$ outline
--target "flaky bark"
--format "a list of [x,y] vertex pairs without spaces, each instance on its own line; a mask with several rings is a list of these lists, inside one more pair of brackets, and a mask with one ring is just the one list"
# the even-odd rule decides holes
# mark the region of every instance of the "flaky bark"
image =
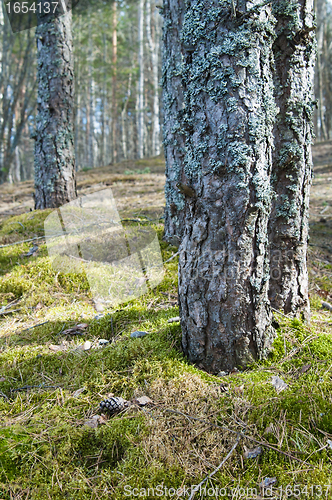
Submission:
[[183,129],[184,109],[184,102],[182,78],[183,72],[182,44],[180,39],[184,13],[185,0],[164,0],[164,7],[162,13],[164,18],[163,31],[163,66],[162,70],[164,121],[163,125],[164,151],[166,162],[166,176],[165,193],[166,201],[165,214],[164,239],[174,245],[179,246],[182,238],[184,223],[184,214],[185,202],[183,197],[175,187],[176,183],[184,180],[182,175],[185,152],[185,133]]
[[274,129],[274,144],[272,185],[275,192],[269,226],[271,265],[269,294],[272,307],[278,310],[295,315],[303,314],[305,318],[309,318],[308,281],[306,259],[308,235],[308,219],[309,195],[312,173],[311,144],[312,139],[311,120],[313,105],[313,71],[314,61],[313,22],[313,0],[295,0],[286,3],[274,2],[274,14],[278,21],[276,28],[277,37],[273,46],[274,60],[274,86],[275,98],[279,111]]
[[[183,347],[190,360],[209,371],[229,370],[235,366],[244,367],[267,354],[274,336],[268,299],[269,268],[267,242],[267,229],[271,198],[270,187],[270,174],[272,167],[272,127],[275,114],[270,66],[273,37],[271,30],[273,19],[268,5],[262,7],[261,3],[249,10],[234,9],[233,4],[220,6],[218,1],[201,0],[186,6],[181,33],[184,62],[180,71],[183,90],[184,118],[177,124],[184,129],[185,139],[181,185],[175,186],[174,168],[170,162],[178,145],[167,142],[167,132],[176,128],[178,118],[175,95],[163,103],[173,121],[166,130],[166,148],[170,150],[168,170],[168,187],[184,203],[184,220],[179,262],[179,300]],[[177,9],[178,3],[170,1],[163,7],[167,19],[170,15],[167,10]],[[173,73],[169,79],[164,77],[164,87],[168,90],[172,83]],[[164,27],[167,42],[167,30],[175,28],[169,23]],[[174,139],[182,138],[182,129]]]
[[76,198],[75,165],[75,160],[73,134],[73,122],[74,85],[71,24],[71,11],[65,15],[57,18],[50,19],[36,27],[36,36],[38,56],[38,111],[35,135],[35,209],[58,207]]

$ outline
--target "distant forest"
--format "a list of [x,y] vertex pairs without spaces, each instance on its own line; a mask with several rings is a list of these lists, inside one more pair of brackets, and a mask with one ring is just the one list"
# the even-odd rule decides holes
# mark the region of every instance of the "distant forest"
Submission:
[[[88,3],[83,1],[73,10],[73,36],[75,71],[75,149],[77,170],[101,166],[120,161],[160,155],[162,148],[162,113],[160,81],[162,76],[162,56],[160,51],[163,19],[160,13],[162,6],[154,0],[118,1],[92,0]],[[13,34],[3,4],[0,13],[0,182],[16,182],[33,178],[34,152],[34,141],[31,137],[35,128],[37,93],[36,81],[37,63],[35,28]],[[314,128],[317,141],[332,140],[332,9],[329,0],[315,0],[318,48],[315,75],[315,96],[317,103],[314,115]]]

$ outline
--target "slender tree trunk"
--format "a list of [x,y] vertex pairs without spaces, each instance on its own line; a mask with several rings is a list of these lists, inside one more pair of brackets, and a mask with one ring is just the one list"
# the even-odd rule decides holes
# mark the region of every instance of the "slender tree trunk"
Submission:
[[112,139],[113,159],[113,163],[116,163],[117,159],[117,92],[117,30],[117,2],[118,1],[114,0],[113,5],[113,24],[112,47]]
[[317,32],[317,61],[316,70],[317,80],[316,89],[318,100],[319,140],[324,141],[327,139],[327,134],[325,122],[325,115],[324,110],[325,106],[325,102],[323,89],[324,85],[325,60],[324,53],[324,40],[326,36],[325,27],[327,13],[326,10],[326,0],[317,0],[316,5],[316,16],[318,21]]
[[106,118],[107,108],[106,110],[107,104],[107,70],[106,66],[107,62],[107,42],[106,35],[104,32],[103,37],[103,62],[104,66],[103,71],[102,97],[102,104],[101,127],[101,164],[106,166]]
[[40,209],[58,207],[76,198],[75,165],[73,122],[74,85],[71,22],[71,11],[64,15],[40,24],[36,29],[36,36],[38,56],[38,113],[36,121],[35,142],[35,208]]
[[89,7],[89,13],[88,39],[88,48],[89,52],[88,61],[88,75],[89,81],[88,85],[89,89],[88,93],[89,97],[89,124],[88,147],[88,162],[90,168],[94,168],[95,164],[94,145],[95,123],[94,91],[93,61],[93,47],[91,19],[91,7]]
[[[179,269],[179,300],[183,348],[191,361],[213,373],[238,367],[244,367],[268,353],[275,334],[271,324],[272,317],[268,301],[269,265],[267,230],[271,202],[270,177],[272,166],[272,126],[276,112],[273,101],[273,89],[270,69],[273,38],[271,27],[273,21],[270,5],[259,6],[248,11],[221,8],[217,1],[201,0],[192,4],[186,4],[182,25],[183,67],[176,67],[182,78],[183,96],[183,118],[179,121],[179,113],[171,86],[173,75],[168,79],[168,73],[164,68],[165,114],[170,121],[165,133],[165,149],[173,153],[167,156],[167,161],[174,158],[173,149],[179,149],[175,139],[183,140],[183,130],[185,126],[185,147],[181,183],[176,185],[176,175],[168,179],[168,188],[173,192],[174,200],[181,200],[184,207],[183,237],[180,246]],[[179,4],[177,0],[164,2],[165,22],[164,39],[177,43],[173,30],[178,28],[177,16]],[[168,140],[167,133],[173,124],[172,143]],[[173,176],[174,162],[171,170],[168,164],[168,175]],[[173,47],[177,57],[178,49]]]
[[138,157],[143,159],[144,155],[144,45],[143,41],[144,19],[144,0],[140,0],[138,10],[138,17],[139,21],[138,26],[139,52],[138,56],[139,70],[138,93]]
[[[285,7],[285,13],[275,4],[275,15],[278,20],[276,31],[277,37],[273,46],[274,60],[274,78],[275,100],[279,111],[274,129],[274,144],[272,186],[275,191],[269,226],[270,252],[270,289],[269,294],[272,307],[285,313],[295,315],[303,314],[304,318],[309,319],[308,281],[306,259],[308,235],[308,217],[309,195],[312,173],[311,143],[312,138],[313,86],[313,71],[315,55],[313,38],[312,0],[294,0]],[[295,35],[292,43],[290,43],[288,34],[290,29]],[[289,12],[292,6],[291,22]]]
[[[160,132],[159,115],[159,104],[158,81],[158,46],[156,34],[153,39],[152,35],[151,22],[151,1],[147,0],[146,5],[146,10],[147,26],[146,26],[148,45],[149,43],[149,49],[151,56],[153,84],[153,102],[152,125],[152,156],[159,155],[160,153],[160,149],[159,136]],[[157,12],[154,17],[155,23],[155,32],[157,27]]]
[[[80,128],[81,124],[81,70],[80,57],[77,57],[76,60],[75,78],[76,78],[76,95],[75,130],[75,148],[76,166],[76,170],[80,169],[79,168],[81,156],[80,153],[80,140],[81,132]],[[77,40],[79,47],[81,42],[80,43],[81,25],[82,25],[81,20],[81,16],[79,14],[77,31],[78,35],[78,40]]]
[[123,108],[121,113],[122,129],[122,142],[123,156],[125,160],[126,160],[128,156],[127,151],[126,127],[127,118],[126,115],[128,103],[131,92],[131,88],[132,72],[130,72],[128,80],[128,85],[127,94]]

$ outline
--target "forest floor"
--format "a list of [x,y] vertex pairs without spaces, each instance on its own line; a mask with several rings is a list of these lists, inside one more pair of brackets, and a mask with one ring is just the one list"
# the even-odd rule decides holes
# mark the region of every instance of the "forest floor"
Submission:
[[[52,268],[44,237],[44,221],[52,210],[33,211],[32,181],[0,187],[0,499],[81,500],[140,498],[190,498],[190,488],[215,471],[193,498],[217,498],[250,499],[275,498],[332,499],[332,386],[331,382],[332,312],[322,307],[322,301],[332,303],[332,143],[322,143],[314,147],[315,176],[311,192],[310,213],[310,241],[308,259],[312,316],[310,326],[275,313],[279,328],[273,351],[266,361],[256,363],[247,370],[213,376],[188,363],[181,352],[181,329],[178,321],[168,321],[178,315],[177,298],[177,265],[176,248],[163,242],[164,160],[160,158],[129,162],[78,173],[78,195],[89,194],[111,186],[121,219],[126,227],[149,227],[157,232],[164,264],[164,278],[152,291],[104,313],[96,311],[85,271],[64,274]],[[98,404],[114,395],[131,402],[113,417],[100,412]],[[131,333],[138,330],[148,332],[143,338],[132,338]]]

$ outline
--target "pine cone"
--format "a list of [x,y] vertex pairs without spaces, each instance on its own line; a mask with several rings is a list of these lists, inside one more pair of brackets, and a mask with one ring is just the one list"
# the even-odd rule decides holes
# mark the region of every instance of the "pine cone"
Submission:
[[122,398],[120,397],[112,397],[102,401],[100,404],[100,410],[101,410],[110,414],[113,414],[121,411],[125,408],[126,408],[128,402]]

